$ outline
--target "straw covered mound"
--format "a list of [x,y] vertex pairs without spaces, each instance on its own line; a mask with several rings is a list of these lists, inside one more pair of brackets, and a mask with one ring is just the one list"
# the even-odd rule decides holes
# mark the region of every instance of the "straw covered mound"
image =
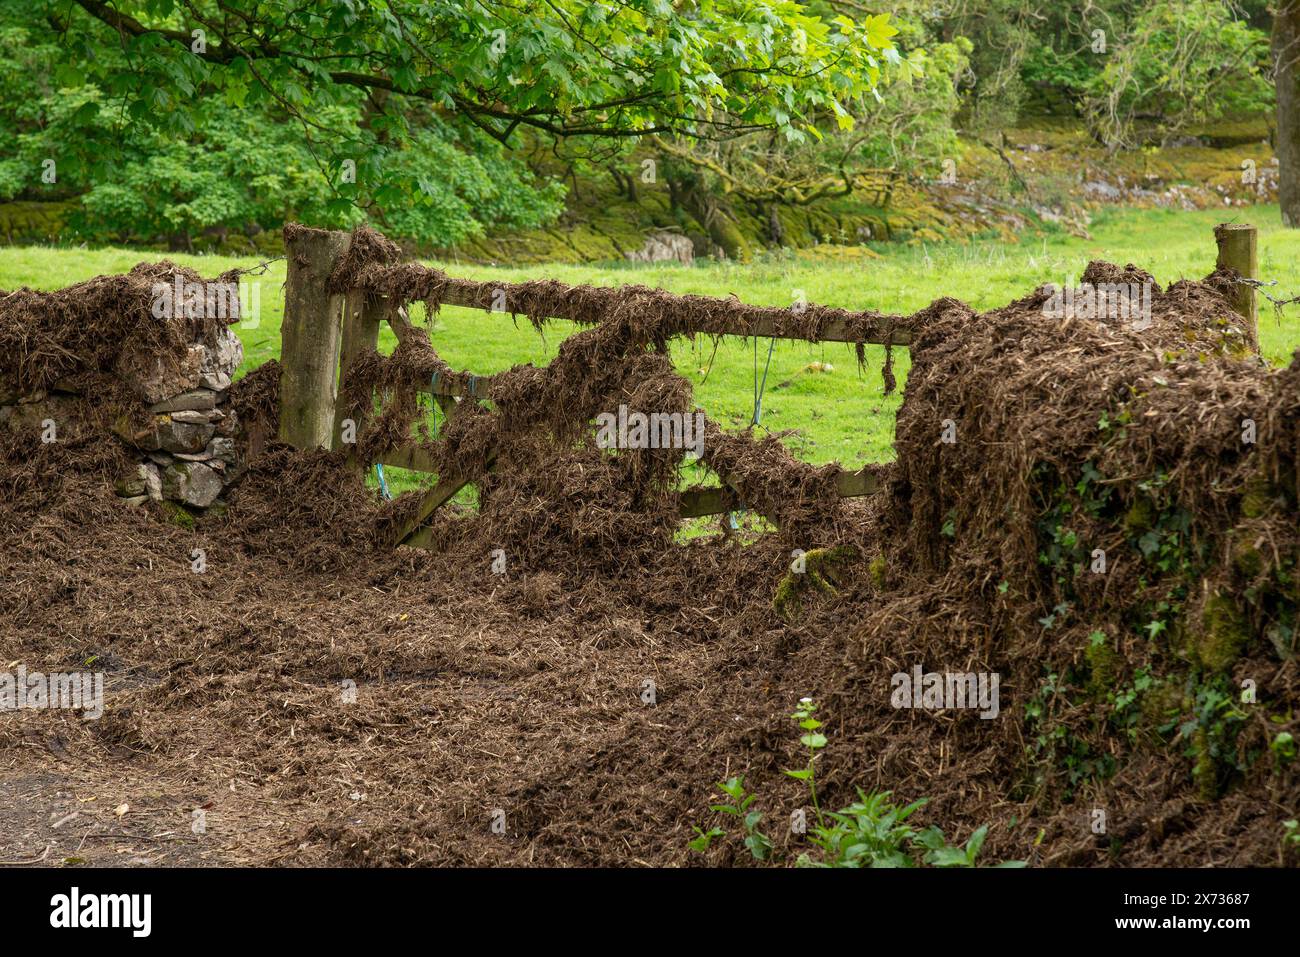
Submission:
[[[7,713],[0,722],[0,858],[150,863],[357,864],[746,864],[739,842],[719,842],[703,857],[686,849],[694,825],[712,825],[713,782],[743,773],[785,861],[804,847],[783,825],[807,796],[783,771],[807,761],[789,712],[803,695],[816,697],[829,741],[817,767],[822,806],[842,806],[860,788],[931,800],[916,816],[958,841],[988,823],[984,858],[1051,865],[1296,864],[1281,825],[1300,811],[1300,777],[1281,737],[1298,731],[1296,641],[1300,363],[1275,372],[1259,365],[1216,277],[1156,292],[1150,329],[1043,318],[1044,290],[988,314],[942,299],[911,318],[913,362],[882,493],[852,502],[833,497],[834,471],[797,463],[775,438],[708,432],[705,463],[733,477],[748,506],[777,520],[770,535],[718,534],[674,542],[673,450],[610,454],[594,447],[587,424],[594,411],[629,400],[690,412],[693,398],[662,352],[676,315],[643,289],[616,295],[545,371],[524,367],[499,376],[493,411],[462,409],[442,432],[419,440],[442,465],[474,471],[494,460],[479,513],[439,510],[430,534],[439,551],[388,548],[387,537],[414,503],[379,501],[340,452],[299,452],[274,443],[278,369],[262,366],[234,385],[247,467],[224,512],[181,526],[149,508],[122,508],[107,483],[120,453],[101,409],[86,408],[60,445],[43,445],[36,434],[0,429],[0,661],[42,671],[104,670],[108,708],[97,722],[59,711]],[[34,386],[73,374],[106,376],[99,405],[130,413],[133,399],[108,388],[115,356],[103,343],[138,327],[141,302],[115,291],[88,337],[44,317],[76,315],[42,297],[103,295],[105,279],[80,292],[0,294],[0,372]],[[383,400],[358,440],[367,456],[399,444],[422,420],[417,389],[446,368],[420,328],[391,357],[369,356],[343,385],[355,412],[373,387]],[[913,670],[999,673],[1000,716],[894,708],[890,676]],[[396,282],[387,250],[368,240],[340,283]],[[827,590],[788,577],[793,548],[835,556]],[[421,273],[386,290],[392,304],[438,297]],[[1140,274],[1095,262],[1088,282]],[[206,573],[192,573],[192,549],[206,550]],[[505,575],[491,571],[494,549],[508,556]],[[1104,835],[1089,827],[1096,808],[1107,812]]]

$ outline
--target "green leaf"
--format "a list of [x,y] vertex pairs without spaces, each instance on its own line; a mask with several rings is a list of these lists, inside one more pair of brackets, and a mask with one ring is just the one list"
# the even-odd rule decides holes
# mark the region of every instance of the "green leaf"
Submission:
[[738,800],[744,795],[743,779],[739,777],[733,777],[724,782],[718,783],[716,786],[729,796]]
[[863,27],[867,42],[875,48],[880,49],[890,46],[890,38],[898,34],[898,29],[888,24],[891,16],[888,12],[867,17],[863,23]]
[[746,837],[743,844],[749,849],[754,859],[761,861],[765,861],[770,857],[771,847],[772,846],[770,840],[762,834],[754,833]]

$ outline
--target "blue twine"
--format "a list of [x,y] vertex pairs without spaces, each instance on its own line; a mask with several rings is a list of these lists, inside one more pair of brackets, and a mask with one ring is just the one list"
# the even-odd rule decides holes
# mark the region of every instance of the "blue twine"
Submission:
[[[754,386],[754,410],[751,420],[751,426],[756,426],[761,423],[762,402],[775,344],[775,338],[770,339],[769,350],[765,363],[760,385],[757,367],[757,337],[754,337],[754,357],[753,364]],[[728,521],[730,528],[734,530],[739,528],[737,515],[742,517],[747,513],[746,509],[728,512]]]
[[761,385],[758,380],[757,365],[757,337],[754,342],[754,411],[750,425],[757,425],[761,422],[762,400],[775,344],[775,338],[770,339],[769,351],[765,363]]
[[382,497],[387,500],[393,498],[386,482],[382,463],[375,463],[376,472],[380,487]]

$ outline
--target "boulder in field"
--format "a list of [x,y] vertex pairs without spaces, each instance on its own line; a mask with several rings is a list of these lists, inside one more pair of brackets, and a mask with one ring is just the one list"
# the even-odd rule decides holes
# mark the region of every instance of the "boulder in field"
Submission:
[[641,249],[627,253],[626,257],[629,261],[640,262],[657,262],[674,261],[689,265],[694,262],[694,246],[691,240],[683,234],[665,230],[661,230],[650,233]]

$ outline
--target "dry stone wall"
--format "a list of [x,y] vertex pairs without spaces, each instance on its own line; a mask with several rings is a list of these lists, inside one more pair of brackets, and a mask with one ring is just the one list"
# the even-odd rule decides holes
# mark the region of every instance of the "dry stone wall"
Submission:
[[[149,420],[145,427],[123,415],[114,425],[114,432],[139,458],[134,470],[118,479],[115,490],[129,504],[142,504],[148,501],[171,501],[200,510],[218,503],[226,487],[237,477],[236,435],[240,423],[228,400],[234,374],[243,359],[242,343],[228,325],[204,336],[200,333],[180,361],[129,351],[120,355],[111,372],[148,404]],[[26,395],[0,394],[0,427],[40,430],[49,423],[55,430],[83,407],[75,379],[55,383],[53,388]]]
[[119,483],[118,492],[132,501],[169,500],[197,508],[206,508],[218,501],[224,489],[236,475],[235,436],[239,421],[226,399],[234,374],[243,357],[242,343],[228,327],[218,330],[214,342],[195,342],[191,347],[191,360],[167,375],[153,373],[132,385],[157,401],[149,408],[154,418],[150,426],[138,431],[124,430],[121,437],[143,455],[136,474]]

